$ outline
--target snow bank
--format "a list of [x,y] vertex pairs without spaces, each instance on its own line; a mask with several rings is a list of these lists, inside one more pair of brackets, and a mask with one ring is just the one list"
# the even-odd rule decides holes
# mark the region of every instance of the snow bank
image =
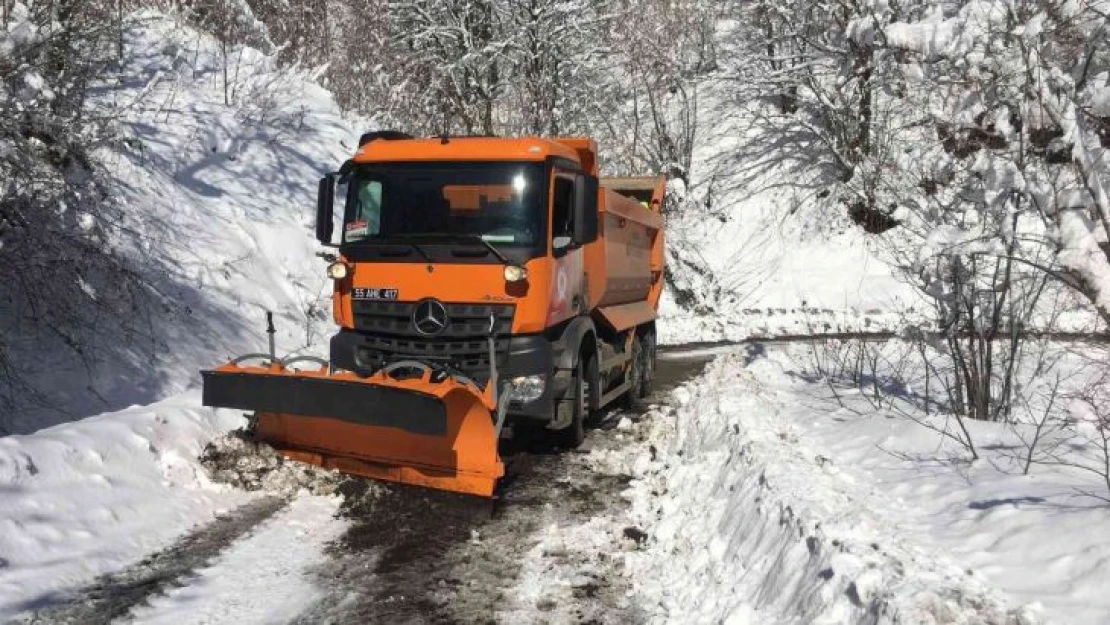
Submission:
[[210,481],[195,459],[217,433],[242,425],[243,419],[235,412],[198,409],[200,398],[198,393],[187,393],[150,406],[129,409],[47,429],[33,435],[0,437],[0,579],[0,622],[53,601],[96,576],[122,568],[143,555],[167,546],[183,532],[247,501],[252,495]]
[[[922,415],[919,408],[899,403],[898,409],[877,408],[854,388],[840,388],[838,402],[826,385],[807,381],[797,373],[813,367],[808,346],[777,346],[745,369],[778,406],[781,427],[807,455],[816,458],[840,482],[856,490],[870,511],[909,540],[933,553],[943,553],[1012,598],[1014,604],[1039,605],[1046,620],[1077,625],[1102,625],[1110,614],[1110,505],[1086,494],[1110,496],[1100,476],[1071,468],[1036,464],[1027,475],[1023,471],[1026,448],[1020,437],[1032,440],[1034,425],[1025,425],[1018,431],[999,423],[968,421],[967,425],[982,459],[968,463],[966,452],[913,420],[925,421],[942,430],[946,424],[943,417]],[[1053,448],[1052,435],[1043,434],[1039,458],[1056,455],[1077,461],[1086,456],[1090,466],[1100,466],[1098,451],[1072,437],[1065,448]],[[1083,384],[1082,360],[1100,354],[1099,350],[1076,351],[1055,368],[1068,382]],[[1036,403],[1035,387],[1024,387]]]
[[632,516],[650,536],[645,549],[629,556],[629,574],[639,582],[640,602],[652,622],[939,623],[1034,623],[1033,610],[1014,611],[978,576],[937,553],[911,545],[899,535],[899,528],[872,505],[886,496],[876,486],[849,478],[819,454],[801,444],[784,414],[788,406],[745,368],[745,360],[759,356],[758,349],[747,355],[726,356],[711,364],[703,378],[674,392],[675,409],[665,409],[650,419],[652,445],[633,462]]
[[121,334],[113,319],[103,318],[83,361],[63,346],[36,343],[22,359],[37,366],[37,388],[51,388],[50,407],[20,409],[7,425],[18,433],[131,405],[150,403],[200,384],[197,370],[226,360],[230,356],[265,348],[265,310],[274,311],[278,352],[316,348],[331,332],[330,288],[312,231],[317,180],[352,154],[362,126],[344,118],[329,92],[314,83],[312,74],[278,67],[275,59],[247,47],[230,55],[227,87],[219,41],[164,15],[145,11],[135,17],[140,26],[125,33],[124,81],[108,75],[93,93],[93,103],[119,116],[114,126],[116,141],[94,152],[114,200],[126,208],[127,223],[110,225],[114,246],[126,252],[160,297],[141,324],[144,335]]

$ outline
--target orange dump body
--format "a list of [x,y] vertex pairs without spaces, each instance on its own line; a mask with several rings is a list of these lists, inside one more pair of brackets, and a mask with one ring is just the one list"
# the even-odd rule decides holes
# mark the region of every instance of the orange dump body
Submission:
[[660,176],[643,178],[603,179],[599,199],[600,223],[598,241],[586,246],[585,253],[588,273],[591,277],[589,298],[591,309],[601,321],[619,332],[654,320],[663,287],[664,240],[661,210],[665,182]]

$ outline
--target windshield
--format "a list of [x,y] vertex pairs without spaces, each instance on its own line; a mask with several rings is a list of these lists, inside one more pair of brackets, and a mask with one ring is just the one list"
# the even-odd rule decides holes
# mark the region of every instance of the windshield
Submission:
[[541,242],[545,223],[543,169],[542,163],[395,163],[365,166],[358,169],[351,179],[343,231],[343,245],[413,239],[435,235],[462,241],[478,238],[496,246],[535,246]]

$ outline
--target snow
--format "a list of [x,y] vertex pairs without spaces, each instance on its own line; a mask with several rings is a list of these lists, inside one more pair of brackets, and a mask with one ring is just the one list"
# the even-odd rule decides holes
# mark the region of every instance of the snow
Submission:
[[[616,505],[578,524],[563,518],[539,528],[502,618],[534,621],[536,604],[550,605],[550,618],[571,620],[577,592],[619,568],[633,589],[626,602],[647,622],[980,623],[1103,623],[1110,614],[1110,508],[1076,493],[1100,488],[1094,478],[1072,470],[1040,467],[1028,477],[993,454],[976,463],[961,462],[920,424],[845,393],[837,400],[805,374],[805,348],[719,347],[661,358],[721,355],[703,377],[677,390],[644,418],[619,417],[614,434],[621,447],[587,450],[583,460],[607,478],[632,476],[625,512]],[[143,210],[113,236],[143,262],[169,302],[148,346],[125,345],[90,375],[67,359],[47,360],[45,378],[68,417],[84,419],[0,441],[0,622],[25,615],[174,542],[180,535],[257,496],[210,480],[198,460],[205,445],[244,423],[236,412],[201,409],[195,370],[265,345],[261,322],[267,309],[277,313],[278,351],[317,350],[329,327],[326,281],[311,234],[314,180],[346,158],[359,131],[309,75],[277,69],[272,58],[247,49],[226,95],[215,41],[152,12],[142,28],[127,34],[131,82],[105,89],[96,97],[133,103],[119,121],[120,143],[97,152],[111,171],[120,201]],[[897,329],[920,301],[879,259],[876,241],[823,203],[823,215],[783,186],[796,170],[743,153],[743,116],[723,115],[720,98],[707,86],[703,127],[715,130],[697,149],[691,190],[672,188],[687,209],[668,218],[669,244],[687,260],[668,268],[674,282],[695,294],[680,306],[680,291],[667,290],[658,327],[661,343],[731,340],[819,332],[881,332]],[[298,493],[284,510],[233,544],[194,577],[129,614],[138,623],[276,622],[325,597],[310,573],[347,524],[335,518],[338,499]],[[924,22],[883,26],[887,42],[931,55],[954,54],[971,39],[938,11]],[[1109,284],[1096,226],[1068,211],[1060,227],[1064,263]],[[972,431],[983,449],[1013,447],[1015,434],[996,425],[975,423]],[[928,249],[970,241],[967,231],[937,229],[925,242]],[[991,2],[972,2],[964,10],[971,25],[998,19]],[[14,426],[32,432],[51,417],[28,409]],[[48,97],[36,75],[26,75],[27,97]],[[859,41],[876,36],[873,18],[853,27]],[[30,37],[16,19],[5,38]],[[1094,105],[1105,108],[1110,89],[1093,92]],[[81,214],[77,227],[99,228],[93,215]],[[987,175],[1009,175],[983,163]]]
[[605,563],[620,534],[608,516],[599,515],[582,524],[565,524],[553,523],[539,529],[535,536],[536,545],[522,557],[523,564],[510,600],[498,616],[500,622],[570,622],[581,619],[593,622],[620,622],[611,614],[591,614],[588,618],[582,614],[578,595],[581,590],[604,580],[609,573]]
[[[1094,284],[1110,286],[1110,268],[1107,264],[1105,255],[1100,246],[1097,233],[1101,231],[1083,211],[1073,210],[1064,210],[1059,219],[1060,224],[1058,235],[1062,249],[1056,256],[1063,266],[1085,276],[1091,276]],[[1100,288],[1096,292],[1098,305],[1106,309],[1110,309],[1110,288]]]
[[217,433],[242,425],[242,418],[231,411],[201,410],[199,393],[186,393],[146,407],[135,407],[44,430],[33,435],[0,437],[0,557],[0,622],[54,600],[99,575],[120,569],[146,554],[166,546],[185,531],[249,500],[252,495],[211,482],[196,461],[205,444]]
[[883,31],[888,43],[893,46],[917,51],[931,58],[948,52],[949,48],[956,33],[954,25],[950,22],[934,21],[924,21],[911,24],[903,23],[893,23],[886,26]]
[[1106,491],[1097,477],[1062,468],[1038,466],[1024,476],[1018,463],[1006,455],[991,455],[991,450],[1013,450],[1021,445],[1015,434],[1000,424],[972,422],[969,426],[985,460],[969,464],[954,461],[946,448],[938,448],[938,436],[910,420],[875,408],[858,396],[841,407],[812,384],[791,377],[806,362],[803,350],[773,350],[770,357],[749,366],[755,378],[788,404],[794,399],[800,406],[790,411],[790,427],[800,443],[827,458],[827,464],[855,483],[872,485],[884,494],[867,505],[872,511],[897,522],[899,533],[932,552],[948,553],[956,562],[1009,594],[1017,604],[1042,605],[1045,616],[1058,623],[1102,624],[1110,612],[1110,599],[1104,591],[1110,581],[1110,533],[1096,530],[1110,525],[1110,506],[1080,493]]
[[[938,449],[938,436],[908,419],[876,411],[865,402],[841,407],[821,384],[802,378],[807,356],[804,348],[769,346],[719,358],[702,378],[674,392],[671,407],[662,407],[649,421],[648,444],[623,459],[605,458],[605,464],[624,462],[636,478],[630,490],[631,519],[649,534],[646,549],[631,553],[626,565],[652,621],[856,623],[878,613],[884,622],[947,623],[1052,621],[1089,625],[1103,622],[1110,611],[1110,534],[1110,510],[1102,502],[1075,496],[1079,491],[1099,489],[1098,479],[1073,471],[1046,468],[1025,476],[998,460],[963,466]],[[1014,445],[1014,438],[998,425],[976,423],[974,432],[981,447]]]
[[1090,90],[1090,106],[1093,114],[1103,117],[1110,117],[1110,72],[1103,72],[1096,77]]
[[16,46],[32,42],[38,34],[36,26],[30,19],[30,14],[26,4],[17,1],[9,10],[5,25],[5,31],[0,34],[0,56],[8,56]]
[[[131,208],[132,221],[112,231],[119,245],[129,250],[167,301],[146,340],[106,345],[98,366],[88,371],[67,352],[52,353],[35,344],[32,361],[42,365],[41,387],[52,389],[53,409],[25,408],[9,425],[30,435],[0,437],[0,622],[62,600],[103,573],[115,572],[168,545],[192,528],[257,497],[211,480],[197,460],[206,444],[245,423],[239,412],[202,409],[197,370],[264,346],[264,311],[274,310],[279,352],[303,349],[327,338],[317,327],[332,326],[327,312],[330,290],[311,232],[317,178],[339,164],[353,148],[359,130],[343,117],[328,93],[298,71],[277,69],[274,59],[244,49],[232,89],[233,106],[225,106],[218,42],[168,17],[150,11],[140,15],[142,26],[127,33],[127,80],[95,92],[106,103],[130,102],[117,124],[121,142],[96,152],[111,174],[114,194]],[[307,565],[339,526],[327,520],[335,504],[331,500],[297,499],[293,506],[213,568],[202,572],[197,588],[179,589],[143,618],[222,620],[221,614],[194,613],[194,598],[210,597],[238,615],[262,607],[278,611],[316,596],[296,575],[295,562]],[[238,590],[254,589],[237,603],[219,595],[220,580],[236,569]],[[79,215],[77,227],[94,228],[94,216]],[[270,595],[260,592],[266,580],[274,583]],[[21,36],[18,24],[7,36]]]
[[[118,332],[110,318],[101,321],[99,345],[89,346],[90,368],[68,350],[37,343],[12,357],[36,364],[37,387],[54,389],[48,407],[24,406],[4,425],[19,433],[132,405],[150,403],[198,385],[197,370],[228,360],[230,356],[263,350],[265,311],[274,311],[279,353],[304,350],[322,353],[330,327],[330,285],[312,233],[318,177],[338,167],[352,153],[364,123],[344,118],[330,94],[300,70],[278,68],[275,59],[249,48],[236,55],[226,107],[220,47],[216,40],[157,12],[137,13],[139,27],[126,32],[126,82],[109,82],[94,92],[94,99],[120,116],[115,128],[118,140],[94,154],[107,171],[114,198],[129,208],[127,224],[102,224],[115,246],[128,252],[162,298],[140,336]],[[93,216],[80,215],[77,227],[93,227]]]
[[667,216],[667,246],[682,253],[682,263],[671,253],[667,270],[671,282],[699,292],[694,302],[680,306],[673,288],[664,292],[657,331],[662,344],[731,340],[822,332],[870,332],[897,329],[902,314],[920,301],[908,286],[899,281],[877,253],[877,239],[850,222],[842,206],[811,202],[805,182],[782,154],[760,151],[758,134],[750,126],[754,113],[734,107],[724,85],[709,84],[700,92],[705,104],[698,123],[712,130],[697,145],[690,189],[672,184],[667,191],[682,209]]
[[313,583],[313,568],[324,563],[324,545],[341,535],[349,523],[335,517],[341,500],[338,496],[322,497],[303,494],[292,502],[289,508],[257,529],[254,534],[229,548],[215,564],[198,572],[197,578],[152,600],[149,605],[133,610],[130,616],[135,623],[177,625],[215,623],[267,623],[286,622],[302,608],[323,598],[327,592]]
[[702,376],[673,391],[667,401],[636,420],[621,416],[607,443],[593,448],[584,459],[598,478],[633,476],[623,495],[630,507],[614,507],[581,519],[565,519],[539,527],[503,616],[508,622],[573,620],[574,590],[597,579],[624,578],[636,622],[775,623],[1060,623],[1096,625],[1109,614],[1110,554],[1110,507],[1077,493],[1099,488],[1098,480],[1075,471],[1042,467],[1025,477],[995,451],[1016,444],[1012,432],[994,424],[971,424],[985,460],[970,464],[956,461],[934,433],[889,411],[877,411],[861,397],[842,389],[840,403],[809,375],[808,346],[748,345],[720,355]]

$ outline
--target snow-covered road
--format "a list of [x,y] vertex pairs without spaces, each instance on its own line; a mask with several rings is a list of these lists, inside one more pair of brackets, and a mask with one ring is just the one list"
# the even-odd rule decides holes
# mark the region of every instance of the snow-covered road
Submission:
[[213,563],[199,570],[182,586],[150,599],[146,605],[136,607],[129,616],[134,622],[171,625],[233,623],[271,623],[287,621],[308,605],[326,595],[325,590],[314,582],[314,570],[325,563],[324,549],[327,544],[342,534],[349,524],[335,515],[340,503],[338,498],[303,495],[297,497],[281,512],[257,526],[246,536],[221,553]]
[[[191,530],[175,542],[115,572],[106,572],[84,587],[61,588],[9,616],[29,622],[105,623],[116,622],[157,623],[392,622],[627,622],[639,620],[629,579],[621,573],[622,560],[612,553],[637,547],[644,537],[639,529],[622,526],[629,502],[620,495],[629,486],[630,476],[602,470],[590,459],[626,447],[631,424],[643,415],[612,411],[592,430],[578,454],[531,447],[509,451],[510,474],[495,502],[414,488],[385,486],[350,480],[337,486],[342,495],[289,494],[289,484],[268,474],[259,481],[266,494]],[[686,358],[661,360],[653,401],[663,401],[677,385],[691,379],[718,350],[698,350]],[[10,588],[22,589],[14,570]]]
[[261,497],[185,535],[171,547],[147,557],[120,572],[100,577],[94,584],[74,594],[63,603],[38,611],[31,622],[89,624],[119,622],[164,623],[173,625],[242,622],[284,622],[324,594],[312,581],[310,571],[323,560],[323,547],[340,534],[349,524],[335,515],[341,499],[303,493],[291,499],[275,496]]
[[[773,623],[1101,623],[1110,610],[1101,589],[1110,584],[1110,538],[1098,529],[1110,523],[1110,509],[1078,505],[1052,494],[1080,484],[1074,476],[1044,471],[1035,481],[982,464],[958,470],[912,459],[937,455],[927,430],[866,407],[854,411],[850,393],[833,402],[804,371],[807,345],[750,343],[669,350],[661,355],[657,390],[645,410],[606,414],[578,453],[555,453],[532,447],[507,450],[510,472],[494,502],[424,490],[375,484],[279,463],[231,436],[198,465],[201,415],[177,423],[164,417],[181,410],[184,399],[110,415],[5,443],[0,460],[12,492],[0,544],[0,621],[95,623],[420,623],[424,622]],[[97,438],[121,428],[128,444],[117,450]],[[61,517],[47,514],[66,498],[72,498]],[[106,514],[124,522],[121,529],[102,519]],[[1001,436],[982,426],[984,442]],[[86,470],[95,451],[97,472]]]
[[[496,502],[480,502],[451,494],[399,488],[376,489],[356,502],[347,513],[353,526],[332,546],[330,563],[320,568],[322,585],[331,589],[328,596],[300,616],[297,622],[380,623],[459,622],[573,622],[624,623],[641,621],[630,580],[622,571],[621,546],[636,547],[637,530],[626,527],[628,475],[600,470],[591,458],[627,447],[630,423],[643,415],[619,411],[609,413],[588,434],[587,442],[574,454],[534,448],[509,450],[510,473]],[[710,356],[704,354],[682,360],[661,360],[652,401],[660,401],[700,371]]]

